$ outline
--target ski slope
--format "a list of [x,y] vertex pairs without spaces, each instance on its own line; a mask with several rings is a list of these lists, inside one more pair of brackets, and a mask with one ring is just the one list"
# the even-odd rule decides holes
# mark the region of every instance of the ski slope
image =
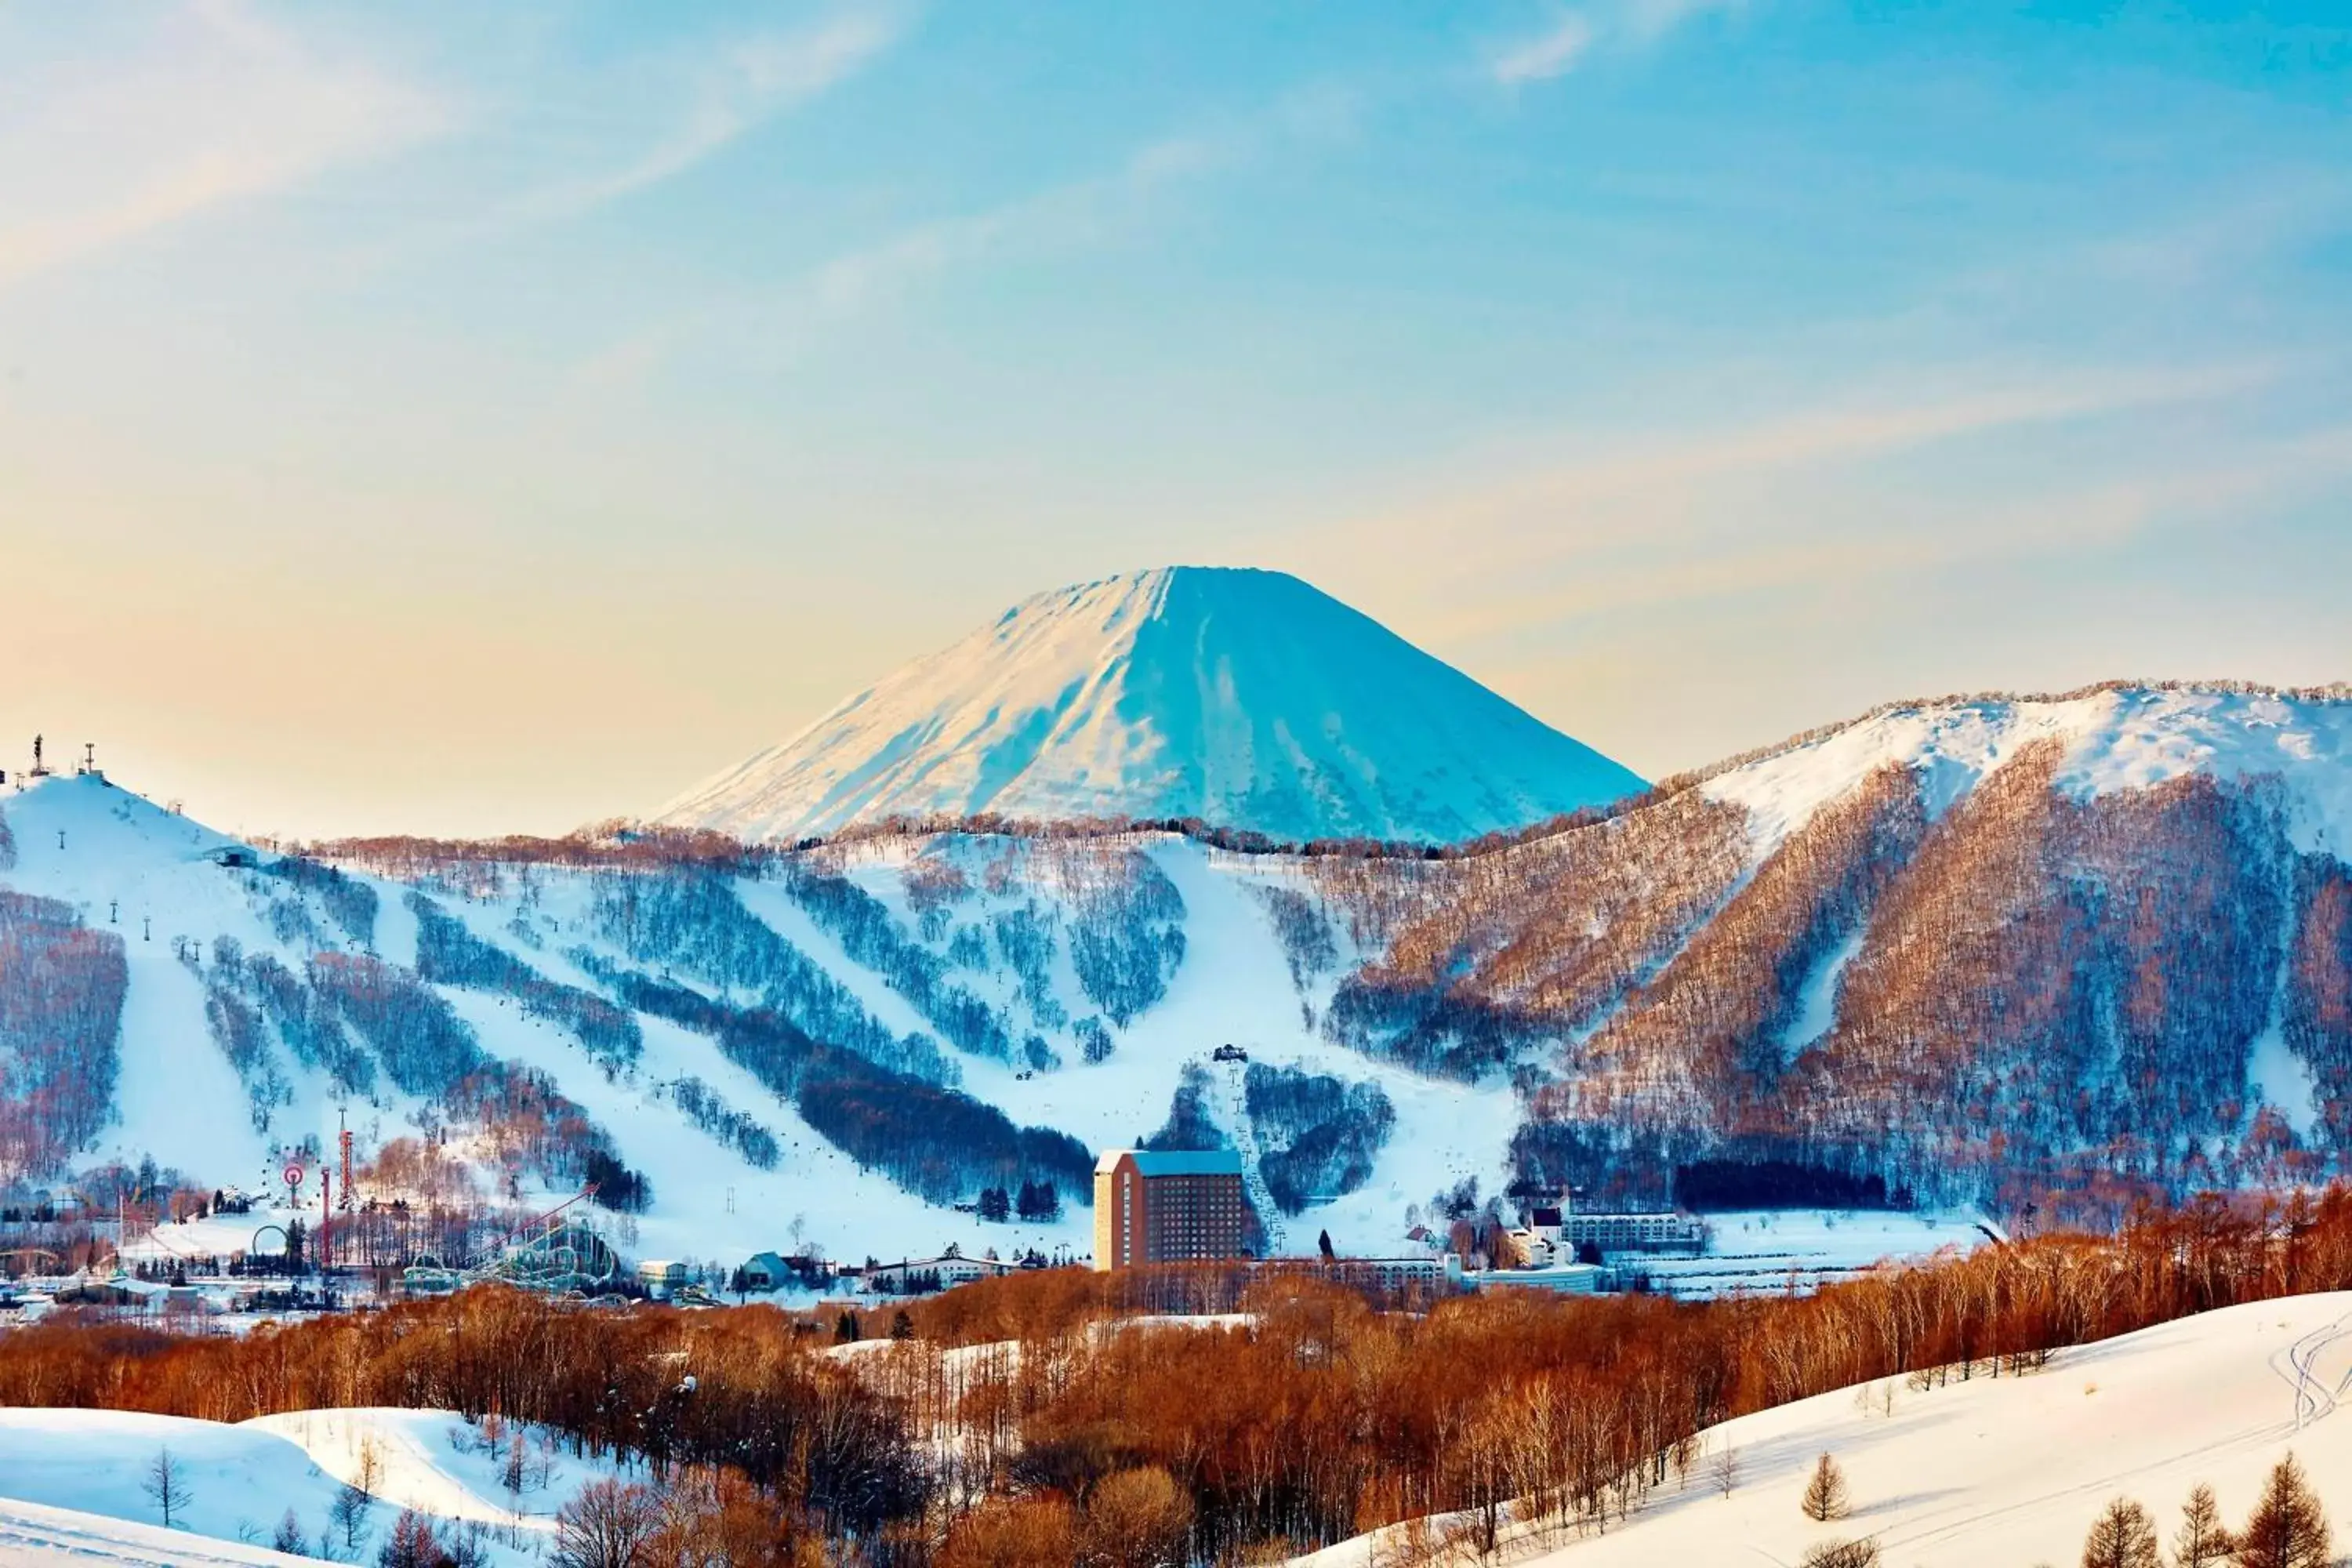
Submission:
[[[2268,1470],[2289,1451],[2300,1460],[2344,1542],[2352,1531],[2352,1293],[2334,1293],[2228,1309],[2058,1354],[2042,1371],[1914,1390],[1905,1379],[1869,1386],[1868,1408],[1851,1388],[1728,1422],[1706,1434],[1709,1456],[1729,1449],[1738,1455],[1738,1481],[1727,1498],[1716,1489],[1704,1458],[1680,1489],[1673,1479],[1627,1521],[1584,1539],[1518,1531],[1507,1560],[1565,1568],[1645,1568],[1657,1563],[1787,1565],[1818,1541],[1874,1536],[1895,1568],[1973,1568],[1983,1563],[2074,1563],[2097,1511],[2118,1494],[2139,1500],[2168,1541],[2192,1487],[2210,1483],[2232,1526],[2250,1514]],[[1847,1520],[1817,1525],[1797,1506],[1808,1475],[1822,1452],[1832,1453],[1847,1477],[1853,1508]],[[1370,1568],[1380,1540],[1366,1536],[1295,1561],[1304,1568]]]

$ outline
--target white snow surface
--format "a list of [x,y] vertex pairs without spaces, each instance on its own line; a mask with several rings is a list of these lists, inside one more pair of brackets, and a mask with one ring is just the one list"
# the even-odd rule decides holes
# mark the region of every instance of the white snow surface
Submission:
[[372,1492],[392,1509],[409,1509],[443,1518],[512,1527],[527,1535],[551,1537],[556,1513],[585,1483],[625,1473],[609,1461],[572,1456],[539,1429],[521,1423],[507,1423],[503,1437],[523,1436],[528,1461],[525,1490],[509,1494],[501,1485],[506,1449],[482,1442],[483,1430],[453,1411],[386,1407],[312,1409],[263,1416],[240,1424],[240,1428],[272,1434],[295,1443],[324,1471],[338,1481],[358,1484],[371,1454],[378,1471]]
[[263,1546],[215,1540],[95,1512],[47,1506],[0,1497],[0,1563],[11,1568],[101,1568],[108,1564],[134,1565],[138,1568],[213,1568],[216,1565],[277,1565],[281,1568],[318,1562],[315,1558],[280,1553]]
[[[414,1508],[445,1535],[455,1520],[507,1527],[506,1534],[485,1542],[493,1564],[536,1563],[552,1529],[552,1513],[579,1486],[611,1469],[564,1456],[555,1459],[546,1485],[525,1491],[520,1511],[507,1508],[491,1457],[455,1452],[448,1433],[474,1430],[446,1411],[306,1411],[239,1424],[107,1410],[0,1408],[0,1564],[65,1563],[284,1563],[299,1561],[261,1548],[289,1508],[314,1543],[344,1482],[358,1476],[356,1455],[362,1436],[376,1444],[382,1465],[362,1547],[367,1561],[402,1508]],[[169,1449],[189,1500],[166,1533],[159,1509],[142,1488],[159,1452]]]
[[999,813],[1035,819],[1192,817],[1291,840],[1354,836],[1444,842],[1519,826],[1640,790],[1642,780],[1337,601],[1288,574],[1257,570],[1174,567],[1123,574],[1034,596],[951,647],[902,668],[791,738],[669,802],[656,820],[755,839],[788,840],[897,815]]
[[[1887,1563],[1906,1568],[1972,1568],[1980,1563],[2075,1563],[2096,1514],[2118,1494],[2138,1500],[2168,1542],[2188,1493],[2200,1481],[2213,1486],[2225,1521],[2234,1527],[2251,1513],[2269,1469],[2292,1451],[2335,1524],[2339,1550],[2352,1527],[2352,1413],[2337,1405],[2352,1394],[2352,1292],[2242,1305],[2058,1354],[2047,1368],[2018,1376],[1976,1377],[1918,1392],[1901,1378],[1869,1386],[1874,1395],[1892,1392],[1892,1414],[1864,1408],[1851,1388],[1737,1419],[1706,1433],[1708,1454],[1736,1451],[1738,1480],[1727,1499],[1711,1485],[1704,1458],[1682,1489],[1671,1479],[1643,1510],[1604,1535],[1517,1539],[1505,1561],[1567,1568],[1645,1568],[1656,1564],[1791,1564],[1815,1542],[1874,1536]],[[1817,1525],[1797,1506],[1807,1475],[1824,1451],[1845,1471],[1853,1507],[1849,1519]],[[1296,1568],[1367,1568],[1378,1560],[1374,1537],[1362,1537],[1295,1561]]]

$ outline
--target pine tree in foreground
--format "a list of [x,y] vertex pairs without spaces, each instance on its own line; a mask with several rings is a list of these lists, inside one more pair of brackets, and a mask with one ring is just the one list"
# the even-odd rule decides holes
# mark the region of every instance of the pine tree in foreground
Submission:
[[2134,1500],[2118,1496],[2108,1504],[2087,1536],[2082,1558],[2082,1568],[2163,1568],[2155,1525],[2145,1509]]
[[2235,1541],[2221,1521],[2216,1497],[2209,1485],[2199,1483],[2184,1505],[2182,1521],[2173,1539],[2173,1554],[2177,1568],[2220,1568],[2235,1551]]
[[2254,1513],[2236,1540],[2236,1568],[2326,1568],[2331,1560],[2331,1535],[2323,1511],[2294,1455],[2288,1454],[2272,1471]]
[[426,1520],[412,1510],[403,1510],[377,1559],[379,1568],[452,1568],[453,1562]]
[[1821,1456],[1808,1483],[1800,1506],[1809,1518],[1823,1522],[1845,1517],[1850,1508],[1848,1491],[1842,1470],[1829,1453],[1824,1452]]

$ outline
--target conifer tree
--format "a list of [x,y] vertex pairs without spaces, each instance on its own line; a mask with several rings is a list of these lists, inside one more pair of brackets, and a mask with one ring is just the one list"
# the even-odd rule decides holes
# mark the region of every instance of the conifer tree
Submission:
[[2081,1561],[2084,1568],[2163,1568],[2156,1529],[2145,1509],[2134,1500],[2119,1496],[2109,1502],[2088,1535]]
[[1826,1521],[1845,1517],[1850,1509],[1847,1487],[1842,1470],[1829,1453],[1823,1452],[1809,1480],[1801,1506],[1807,1516],[1818,1521]]
[[2331,1536],[2323,1510],[2294,1456],[2289,1454],[2273,1469],[2253,1515],[2237,1537],[2236,1568],[2326,1568],[2331,1560]]
[[2235,1550],[2234,1540],[2221,1521],[2218,1504],[2210,1487],[2201,1482],[2194,1488],[2183,1509],[2183,1520],[2173,1539],[2173,1553],[2177,1568],[2220,1568]]

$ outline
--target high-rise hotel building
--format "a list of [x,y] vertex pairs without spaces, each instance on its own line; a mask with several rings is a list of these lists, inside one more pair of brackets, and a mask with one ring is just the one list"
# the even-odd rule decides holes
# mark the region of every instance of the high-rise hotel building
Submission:
[[1095,1269],[1104,1271],[1145,1263],[1222,1260],[1246,1258],[1247,1208],[1240,1154],[1233,1151],[1171,1152],[1113,1150],[1099,1155],[1095,1172]]

